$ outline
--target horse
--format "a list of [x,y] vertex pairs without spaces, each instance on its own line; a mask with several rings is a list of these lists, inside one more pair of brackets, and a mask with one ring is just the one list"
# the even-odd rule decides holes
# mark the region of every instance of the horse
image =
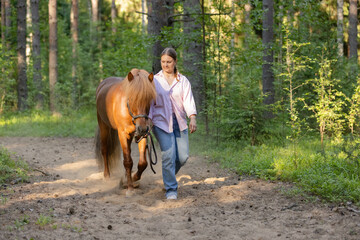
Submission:
[[[131,195],[134,188],[134,182],[140,180],[142,173],[147,168],[146,151],[146,137],[149,133],[151,129],[151,124],[148,117],[151,102],[155,101],[156,95],[155,85],[153,80],[154,74],[141,69],[132,69],[128,74],[126,78],[116,77],[109,77],[103,80],[98,86],[96,90],[96,103],[98,127],[95,139],[96,156],[98,164],[103,165],[104,174],[105,179],[110,178],[110,174],[119,159],[121,148],[123,153],[123,162],[127,183],[127,187],[126,196]],[[131,143],[134,137],[137,143],[140,155],[137,172],[131,176],[133,164],[131,156]]]

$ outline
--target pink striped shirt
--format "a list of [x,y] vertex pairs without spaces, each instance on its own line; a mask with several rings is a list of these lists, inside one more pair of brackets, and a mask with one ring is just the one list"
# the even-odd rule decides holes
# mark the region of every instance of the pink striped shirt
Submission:
[[154,78],[157,94],[156,101],[152,103],[150,109],[149,113],[149,117],[152,121],[154,125],[169,133],[173,132],[173,114],[174,112],[179,125],[180,131],[182,131],[188,128],[187,123],[187,118],[194,114],[197,115],[196,107],[193,95],[191,89],[191,85],[188,79],[183,75],[179,73],[177,77],[178,80],[174,80],[171,86],[169,85],[164,76],[162,71],[158,72]]

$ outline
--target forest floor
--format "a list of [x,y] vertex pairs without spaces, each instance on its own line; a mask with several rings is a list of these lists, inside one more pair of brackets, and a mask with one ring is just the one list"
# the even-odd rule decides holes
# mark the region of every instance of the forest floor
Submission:
[[[34,169],[28,183],[17,183],[1,186],[0,217],[0,239],[142,239],[262,239],[360,239],[360,215],[357,210],[346,206],[327,204],[291,194],[295,187],[287,183],[266,181],[240,176],[221,168],[215,163],[211,163],[204,157],[192,156],[178,174],[179,190],[179,200],[165,200],[161,174],[161,161],[155,166],[156,174],[147,168],[134,195],[130,197],[125,197],[125,189],[119,187],[119,178],[104,180],[94,158],[94,148],[93,139],[81,138],[44,138],[22,137],[0,137],[0,144],[27,162]],[[135,144],[133,148],[133,159],[137,159],[138,152]]]

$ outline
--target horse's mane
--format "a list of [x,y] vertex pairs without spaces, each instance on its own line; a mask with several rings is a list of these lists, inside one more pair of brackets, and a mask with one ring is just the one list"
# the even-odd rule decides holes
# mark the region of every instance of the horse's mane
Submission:
[[123,88],[127,97],[129,100],[129,104],[134,107],[141,106],[145,105],[147,109],[149,108],[151,101],[156,99],[156,93],[154,81],[150,82],[148,78],[149,77],[149,73],[147,71],[143,70],[136,69],[132,69],[131,72],[134,77],[133,81],[128,81],[127,76],[125,80],[124,78],[123,84]]

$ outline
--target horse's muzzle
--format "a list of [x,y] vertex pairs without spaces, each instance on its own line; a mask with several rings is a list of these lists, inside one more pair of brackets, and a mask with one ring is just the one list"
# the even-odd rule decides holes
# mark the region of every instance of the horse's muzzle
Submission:
[[146,128],[141,126],[137,126],[136,128],[135,135],[135,139],[136,143],[140,142],[142,139],[147,137],[150,131],[150,127],[148,126],[146,126]]

